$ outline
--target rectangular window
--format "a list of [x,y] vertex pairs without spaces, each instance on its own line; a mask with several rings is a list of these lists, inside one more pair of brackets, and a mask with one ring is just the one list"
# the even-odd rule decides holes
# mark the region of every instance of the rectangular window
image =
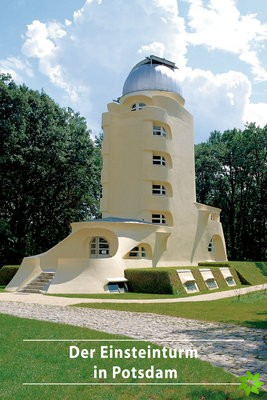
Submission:
[[236,283],[233,277],[228,277],[225,279],[228,286],[235,286],[236,284]]
[[164,215],[160,214],[152,214],[152,223],[159,224],[166,224],[166,219]]
[[205,280],[207,281],[205,282],[208,288],[211,289],[216,289],[218,288],[217,281],[216,283],[215,279],[207,279],[209,280]]
[[153,155],[153,165],[167,166],[166,165],[166,161],[164,157],[159,155]]
[[188,281],[184,283],[184,286],[187,292],[189,293],[194,292],[198,292],[199,290],[195,281]]
[[166,190],[164,186],[162,185],[153,184],[152,187],[152,194],[157,195],[166,195]]
[[163,126],[159,126],[155,125],[153,127],[153,135],[157,136],[161,136],[166,137],[167,135],[165,130]]

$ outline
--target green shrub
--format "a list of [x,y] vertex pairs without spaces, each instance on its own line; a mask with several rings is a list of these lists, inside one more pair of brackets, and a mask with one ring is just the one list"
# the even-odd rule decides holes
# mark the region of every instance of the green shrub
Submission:
[[198,265],[200,267],[215,267],[219,268],[228,267],[230,266],[230,262],[199,262]]
[[157,268],[153,269],[148,268],[144,269],[129,269],[125,270],[125,276],[128,280],[129,291],[133,292],[142,293],[168,294],[173,294],[173,288],[172,286],[174,278],[172,280],[170,276],[170,271],[166,269]]
[[2,286],[6,286],[11,280],[19,269],[19,265],[5,265],[7,266],[3,266],[0,271],[0,285]]

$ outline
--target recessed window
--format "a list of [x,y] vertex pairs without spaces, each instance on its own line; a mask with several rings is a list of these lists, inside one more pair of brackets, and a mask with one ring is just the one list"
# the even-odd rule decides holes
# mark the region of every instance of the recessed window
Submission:
[[146,251],[144,247],[142,246],[137,246],[133,248],[129,253],[129,257],[138,258],[146,258]]
[[208,251],[211,252],[213,251],[213,240],[211,239],[208,245]]
[[225,279],[228,286],[235,286],[236,284],[236,283],[233,277],[228,277]]
[[166,137],[167,135],[166,131],[164,127],[159,125],[153,125],[153,135],[157,136],[161,136]]
[[206,285],[210,290],[219,288],[218,287],[218,285],[211,270],[212,269],[206,268],[199,270]]
[[112,283],[108,283],[107,287],[109,291],[109,292],[114,293],[114,292],[117,293],[126,292],[128,291],[128,287],[126,282],[110,282]]
[[228,286],[236,286],[236,283],[233,277],[231,272],[230,272],[229,268],[225,267],[221,267],[223,268],[220,268],[220,270]]
[[217,289],[218,287],[217,283],[214,278],[213,279],[209,279],[205,281],[206,284],[208,288],[212,290],[213,289]]
[[157,224],[166,224],[166,219],[165,215],[161,214],[152,214],[152,223]]
[[109,243],[105,238],[101,237],[94,237],[91,242],[90,245],[90,254],[92,258],[98,258],[105,257],[109,257]]
[[183,269],[179,270],[176,270],[181,281],[187,293],[198,292],[199,290],[198,286],[192,273],[191,270]]
[[152,187],[152,194],[155,195],[166,195],[166,188],[162,185],[157,184],[153,184]]
[[188,281],[184,283],[184,286],[185,288],[188,293],[197,292],[199,291],[198,287],[195,281]]
[[157,155],[153,155],[153,165],[167,166],[166,165],[166,161],[164,156]]
[[136,103],[132,105],[131,110],[132,111],[136,111],[141,110],[147,105],[144,103]]

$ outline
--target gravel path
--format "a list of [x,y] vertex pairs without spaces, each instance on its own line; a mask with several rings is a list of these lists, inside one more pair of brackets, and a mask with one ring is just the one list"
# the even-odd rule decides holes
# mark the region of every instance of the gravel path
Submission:
[[251,329],[232,325],[197,321],[160,315],[126,312],[121,312],[110,310],[101,310],[53,305],[24,303],[12,301],[0,301],[0,313],[10,314],[22,317],[59,323],[63,323],[103,331],[109,333],[120,334],[137,339],[142,339],[165,346],[197,349],[199,358],[208,361],[229,371],[238,376],[244,376],[248,369],[252,374],[260,373],[260,380],[265,382],[264,390],[267,390],[267,334],[265,330],[259,329]]

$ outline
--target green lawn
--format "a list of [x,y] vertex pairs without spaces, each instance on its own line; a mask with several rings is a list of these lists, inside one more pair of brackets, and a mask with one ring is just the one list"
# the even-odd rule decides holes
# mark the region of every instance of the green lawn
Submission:
[[[238,390],[236,386],[175,386],[171,385],[163,386],[59,386],[22,386],[26,382],[80,382],[103,383],[103,379],[94,380],[92,376],[93,366],[95,365],[110,372],[114,364],[128,370],[133,367],[146,369],[151,366],[151,360],[141,359],[137,360],[132,359],[100,360],[98,356],[94,360],[86,359],[69,359],[69,345],[76,345],[83,348],[95,347],[97,352],[103,343],[74,341],[70,342],[23,342],[23,339],[104,339],[104,345],[111,344],[106,340],[122,338],[121,337],[77,327],[19,318],[0,314],[1,361],[0,368],[1,383],[0,388],[0,398],[4,400],[78,400],[82,399],[105,400],[231,400],[244,398],[244,392]],[[178,372],[178,378],[176,382],[202,382],[238,383],[237,378],[221,369],[199,360],[181,358],[183,359],[152,360],[156,368],[166,369],[175,368]],[[135,345],[139,349],[146,347],[149,343],[133,341],[129,342],[113,342],[113,347],[128,348]],[[152,382],[147,379],[123,379],[117,378],[116,383],[126,382],[137,383]],[[250,395],[251,399],[265,399],[267,394],[261,391],[260,395]],[[105,382],[115,381],[109,378]],[[159,347],[151,345],[154,349]]]
[[266,290],[226,299],[204,302],[162,303],[145,304],[101,303],[84,303],[76,305],[78,307],[85,307],[103,309],[109,309],[127,311],[143,312],[160,314],[200,320],[222,322],[238,324],[249,327],[267,329],[267,291]]

